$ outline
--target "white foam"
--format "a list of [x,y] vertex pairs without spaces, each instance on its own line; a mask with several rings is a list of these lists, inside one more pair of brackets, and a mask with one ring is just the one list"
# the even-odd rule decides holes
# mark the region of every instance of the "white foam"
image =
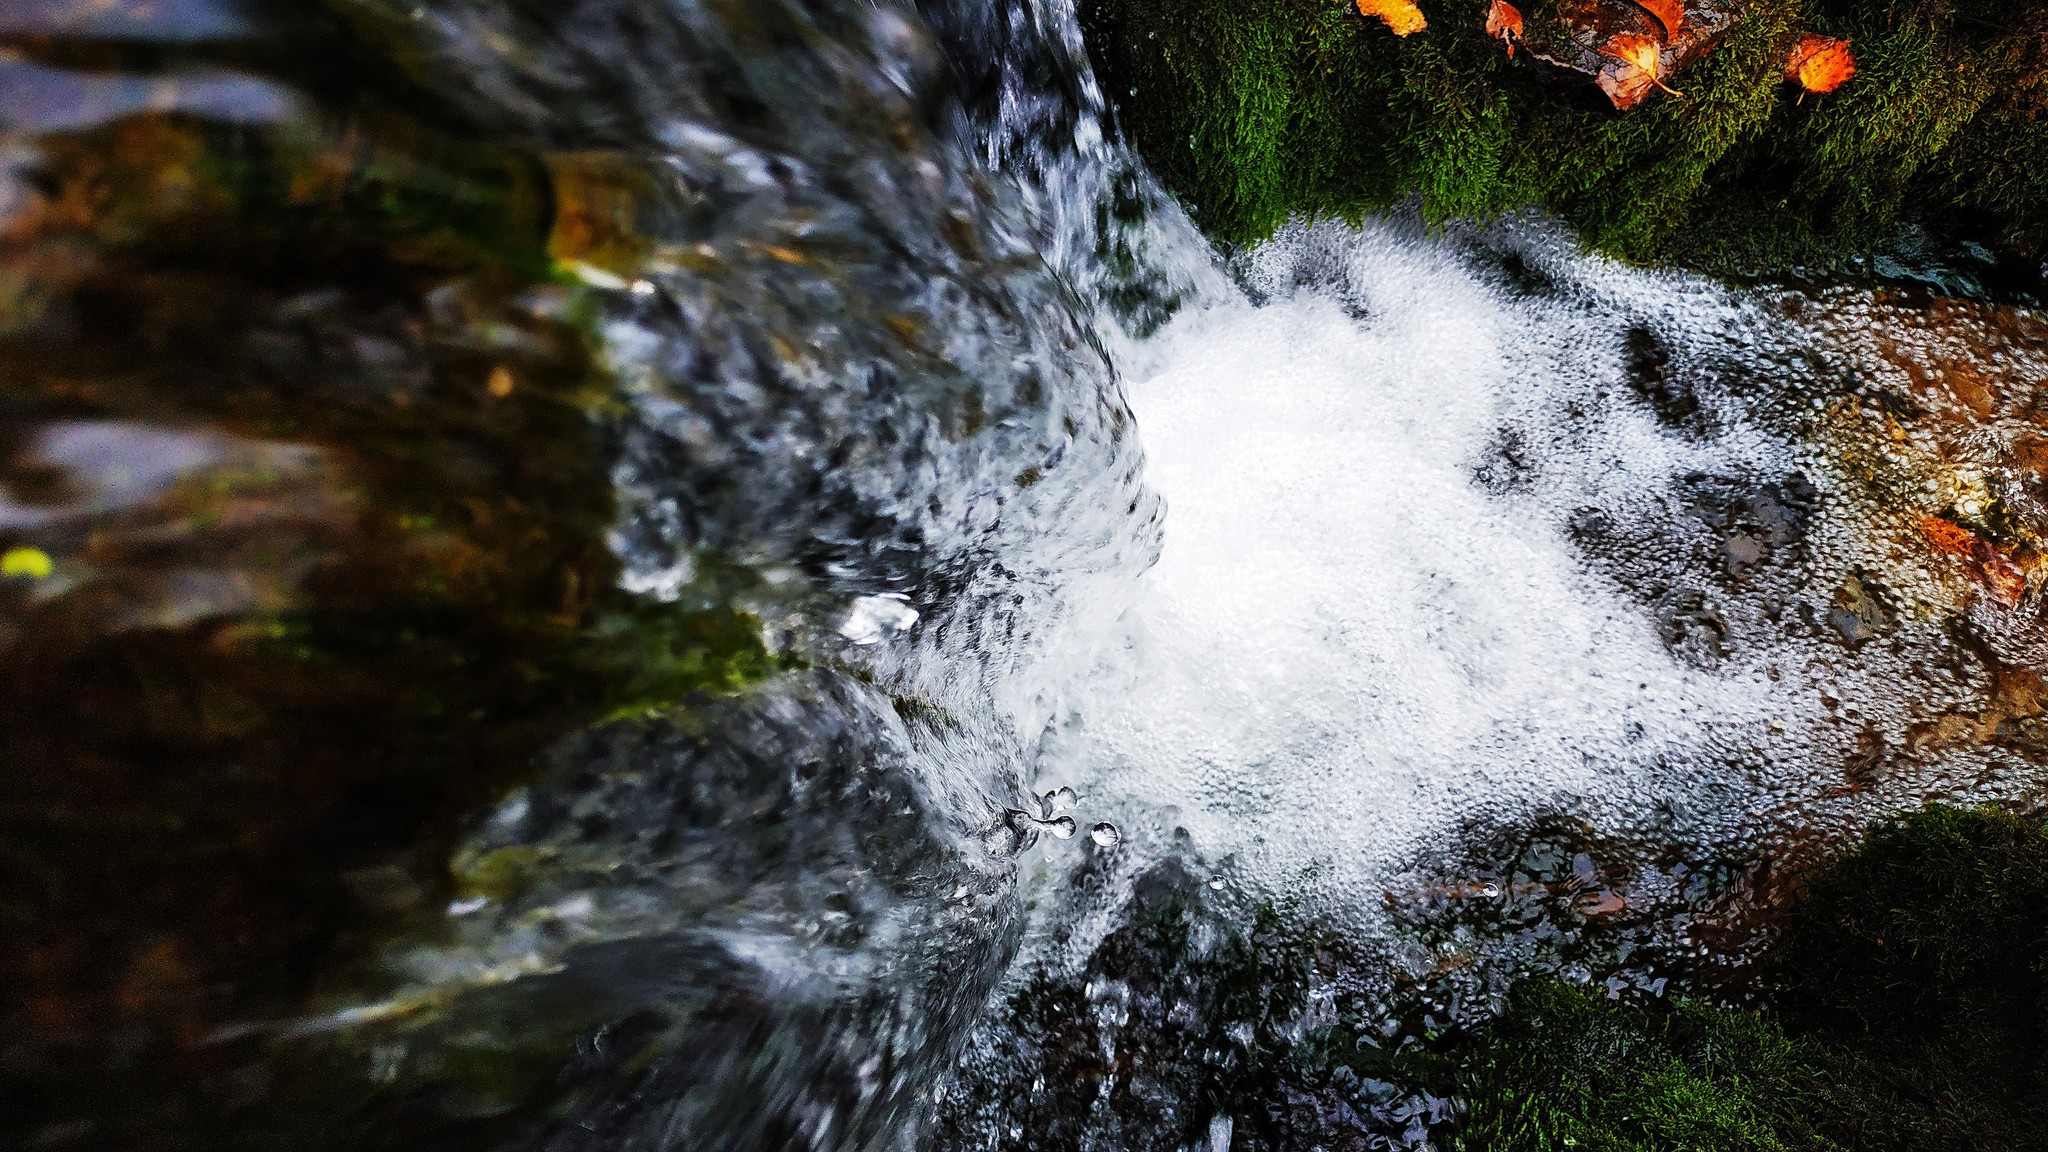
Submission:
[[[1785,451],[1762,434],[1728,434],[1707,445],[1660,428],[1642,405],[1616,398],[1623,333],[1649,303],[1715,322],[1713,294],[1697,281],[1630,271],[1554,251],[1560,274],[1598,281],[1609,305],[1516,297],[1484,280],[1450,245],[1376,225],[1292,231],[1253,257],[1249,278],[1275,295],[1264,307],[1236,297],[1183,316],[1153,340],[1130,388],[1154,485],[1167,499],[1166,545],[1103,662],[1074,694],[1074,717],[1040,772],[1079,784],[1090,815],[1189,831],[1206,858],[1234,857],[1235,874],[1261,894],[1292,897],[1366,928],[1388,873],[1458,821],[1512,814],[1565,795],[1586,812],[1622,819],[1693,790],[1703,749],[1774,742],[1771,720],[1797,734],[1810,721],[1749,661],[1699,671],[1667,652],[1650,613],[1589,567],[1565,535],[1571,512],[1583,503],[1623,502],[1703,467],[1754,473]],[[1532,475],[1513,493],[1491,493],[1473,475],[1505,425],[1536,429]],[[1292,278],[1304,267],[1322,267],[1320,283],[1293,291]]]

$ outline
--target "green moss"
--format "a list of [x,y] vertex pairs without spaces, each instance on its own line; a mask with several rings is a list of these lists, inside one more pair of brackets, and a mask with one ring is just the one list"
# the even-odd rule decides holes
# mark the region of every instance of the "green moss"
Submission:
[[[1402,40],[1332,0],[1093,0],[1083,15],[1090,43],[1123,128],[1207,232],[1228,243],[1259,240],[1292,215],[1356,217],[1419,197],[1425,218],[1485,217],[1536,204],[1560,212],[1596,247],[1631,260],[1676,259],[1723,267],[1826,259],[1882,241],[1908,216],[1977,229],[2020,252],[2037,255],[2048,240],[2048,172],[2036,160],[2048,152],[2048,8],[2034,0],[1973,0],[1878,6],[1843,0],[1758,0],[1717,47],[1682,74],[1683,99],[1659,96],[1627,116],[1612,112],[1582,78],[1552,76],[1525,54],[1512,62],[1484,35],[1482,0],[1422,1],[1430,29]],[[1849,37],[1860,73],[1835,95],[1803,97],[1781,77],[1788,46],[1804,30]]]
[[1778,986],[1767,1011],[1731,1010],[1694,1002],[1639,1005],[1612,1002],[1580,988],[1547,982],[1518,988],[1506,1013],[1486,1032],[1452,1053],[1471,1105],[1464,1146],[1477,1149],[2021,1149],[2042,1147],[2048,1132],[2048,1034],[2042,976],[2048,949],[2048,831],[2035,821],[1989,811],[1934,807],[1889,824],[1815,878],[1774,955]]
[[1915,1107],[1887,1079],[1853,1056],[1815,1041],[1791,1038],[1767,1016],[1690,1002],[1644,1006],[1617,1004],[1581,987],[1546,982],[1518,988],[1507,1011],[1471,1053],[1460,1056],[1470,1114],[1460,1137],[1464,1148],[1531,1150],[1755,1150],[1914,1147],[1891,1139],[1897,1118]]
[[1866,1052],[1947,1110],[1949,1122],[1977,1148],[2029,1146],[2017,1133],[2048,1134],[2048,914],[2048,830],[2037,820],[1989,811],[1932,807],[1877,830],[1863,847],[1818,876],[1800,906],[1776,957],[1782,988],[1776,1000],[1793,1027]]

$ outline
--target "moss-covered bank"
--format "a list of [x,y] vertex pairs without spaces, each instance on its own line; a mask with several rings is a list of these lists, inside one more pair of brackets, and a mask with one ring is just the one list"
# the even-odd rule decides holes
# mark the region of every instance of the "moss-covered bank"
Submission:
[[1816,878],[1775,955],[1773,1012],[1735,1011],[1693,1002],[1643,1006],[1612,1004],[1579,989],[1546,983],[1519,990],[1509,1011],[1483,1039],[1454,1055],[1471,1097],[1466,1147],[1493,1149],[2027,1149],[2048,1146],[2048,1002],[2040,993],[2048,955],[2048,834],[2038,822],[1989,812],[1931,808],[1887,827]]
[[[1427,218],[1482,217],[1535,204],[1560,212],[1597,248],[1632,260],[1675,260],[1722,269],[1829,259],[1887,240],[1903,222],[1990,242],[2031,275],[2048,234],[2048,6],[2034,0],[1917,0],[1880,6],[1849,0],[1754,0],[1726,38],[1675,82],[1685,97],[1656,96],[1630,114],[1617,114],[1581,75],[1559,73],[1484,37],[1486,0],[1421,0],[1430,28],[1401,40],[1336,0],[1087,0],[1083,24],[1119,123],[1205,231],[1229,243],[1262,238],[1292,214],[1358,216],[1419,197]],[[1858,75],[1833,95],[1805,97],[1782,77],[1787,51],[1802,31],[1848,38],[1856,51]],[[1556,0],[1524,6],[1533,24],[1553,11]]]

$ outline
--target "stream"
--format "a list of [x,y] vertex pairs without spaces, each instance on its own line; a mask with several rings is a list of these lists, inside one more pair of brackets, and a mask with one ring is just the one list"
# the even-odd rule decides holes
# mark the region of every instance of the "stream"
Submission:
[[[13,269],[66,195],[41,169],[154,116],[332,156],[342,135],[397,186],[440,187],[399,161],[415,154],[497,189],[476,212],[513,214],[544,183],[547,271],[473,306],[462,290],[393,290],[388,308],[341,273],[278,256],[232,297],[232,338],[150,346],[275,370],[290,405],[421,396],[332,430],[185,403],[189,379],[45,393],[10,403],[0,533],[55,565],[8,599],[7,658],[71,669],[48,652],[237,622],[298,645],[290,613],[384,584],[330,580],[335,555],[373,555],[388,478],[363,429],[423,419],[451,362],[501,400],[563,385],[554,414],[433,449],[462,493],[602,511],[495,538],[511,556],[580,539],[568,592],[548,573],[530,597],[586,635],[633,638],[636,620],[743,621],[745,674],[684,672],[556,716],[513,687],[475,723],[529,741],[483,749],[427,816],[314,858],[347,926],[274,951],[297,976],[267,984],[183,941],[153,961],[192,998],[121,1017],[21,1006],[6,1066],[39,1100],[4,1113],[27,1146],[657,1149],[1267,1148],[1224,1084],[1246,1054],[1337,1025],[1389,1046],[1487,1019],[1516,979],[1542,973],[1647,998],[1690,987],[1736,999],[1798,868],[1926,801],[2038,797],[2048,743],[2038,579],[1998,526],[2048,524],[2048,443],[2033,405],[2048,376],[2048,328],[2034,312],[1898,266],[1853,281],[1733,283],[1594,257],[1542,215],[1429,227],[1417,216],[1295,223],[1248,251],[1213,248],[1120,140],[1069,0],[342,2],[326,6],[391,67],[304,55],[336,26],[260,4],[27,2],[1,15],[0,204]],[[1186,970],[1274,939],[1315,953],[1285,1010],[1240,1018],[1229,994],[1162,994],[1119,940],[1159,908],[1187,914]],[[1437,1148],[1456,1104],[1376,1081],[1297,1093],[1295,1129]],[[265,476],[265,545],[229,548],[181,494]],[[367,683],[325,740],[366,764],[405,728]],[[457,531],[412,510],[390,571],[498,571],[432,534]],[[97,324],[83,304],[4,331],[69,349]],[[508,460],[580,460],[582,427],[599,447],[559,491],[530,485]],[[103,1097],[110,1035],[129,1042],[136,1118]],[[93,955],[149,956],[145,934],[93,927]],[[589,372],[533,350],[565,331],[588,339]],[[522,638],[501,660],[586,673]],[[333,129],[357,82],[390,97]],[[360,802],[395,805],[404,758]],[[471,703],[451,688],[429,728]]]

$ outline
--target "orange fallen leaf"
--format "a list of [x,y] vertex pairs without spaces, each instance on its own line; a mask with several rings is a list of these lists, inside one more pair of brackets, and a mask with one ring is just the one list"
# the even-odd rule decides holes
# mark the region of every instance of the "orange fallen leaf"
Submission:
[[1516,43],[1523,36],[1524,22],[1522,13],[1513,5],[1505,0],[1492,0],[1486,23],[1486,35],[1502,40],[1506,44],[1508,57],[1513,58]]
[[1426,19],[1413,0],[1356,0],[1356,6],[1362,15],[1379,18],[1396,36],[1404,37],[1426,28]]
[[1629,65],[1647,77],[1652,84],[1674,96],[1684,95],[1664,85],[1659,73],[1661,46],[1653,37],[1635,33],[1623,33],[1613,37],[1600,48],[1606,54]]
[[1785,72],[1786,79],[1797,81],[1805,91],[1820,94],[1830,93],[1855,75],[1856,66],[1847,41],[1809,33],[1801,37],[1788,57]]
[[1664,26],[1667,42],[1676,37],[1684,20],[1684,11],[1682,0],[1634,0],[1637,4],[1656,18]]

